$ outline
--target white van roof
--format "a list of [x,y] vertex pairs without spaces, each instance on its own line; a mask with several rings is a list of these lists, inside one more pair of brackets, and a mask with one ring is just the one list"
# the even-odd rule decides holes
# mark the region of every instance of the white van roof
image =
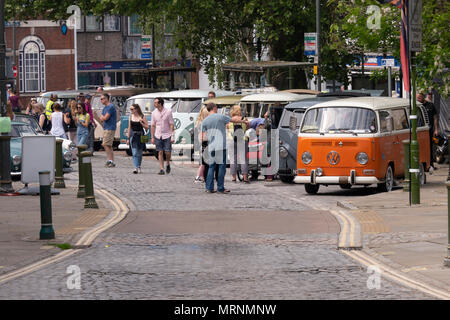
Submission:
[[217,97],[229,95],[233,94],[234,93],[230,91],[218,90],[205,90],[195,89],[191,89],[189,90],[177,90],[168,92],[164,92],[164,94],[160,96],[163,98],[206,98],[208,97],[208,93],[211,91],[215,92],[216,96]]
[[296,94],[287,92],[283,92],[279,91],[280,92],[261,93],[244,96],[239,102],[288,102],[297,101],[313,97],[311,95],[303,94]]
[[[409,106],[409,99],[396,98],[386,97],[357,97],[355,98],[351,98],[334,100],[314,105],[312,108],[329,107],[361,107],[376,110],[388,108],[400,107]],[[420,101],[416,104],[420,105]]]
[[132,99],[137,99],[154,98],[163,97],[163,93],[164,94],[168,92],[158,92],[154,93],[146,93],[132,96],[127,99],[127,100]]

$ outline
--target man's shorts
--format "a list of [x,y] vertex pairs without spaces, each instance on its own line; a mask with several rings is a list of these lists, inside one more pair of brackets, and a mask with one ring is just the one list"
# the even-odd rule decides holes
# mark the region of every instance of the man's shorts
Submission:
[[111,146],[112,148],[114,140],[115,132],[114,130],[104,130],[103,135],[103,140],[102,145],[105,146]]
[[165,139],[161,139],[155,138],[155,142],[156,150],[157,152],[161,151],[170,152],[172,151],[171,140],[170,136],[169,138]]

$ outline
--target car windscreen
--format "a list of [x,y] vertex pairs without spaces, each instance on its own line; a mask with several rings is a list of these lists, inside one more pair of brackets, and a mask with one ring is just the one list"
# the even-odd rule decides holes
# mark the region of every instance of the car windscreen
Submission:
[[31,135],[36,135],[36,133],[31,126],[24,124],[22,125],[12,125],[11,128],[11,137],[21,137]]
[[34,130],[38,132],[42,131],[42,130],[39,125],[39,124],[35,118],[27,116],[17,115],[16,116],[15,121],[25,123],[33,127]]
[[321,108],[314,108],[307,111],[305,115],[301,130],[301,133],[329,133],[338,134],[351,133],[355,134],[362,133],[372,133],[377,131],[376,126],[376,116],[373,110],[363,108],[341,107],[325,107]]
[[180,98],[176,104],[176,105],[172,106],[172,111],[175,112],[174,110],[175,108],[177,113],[197,113],[200,111],[202,100],[200,99],[194,99]]
[[305,111],[305,109],[289,109],[291,110],[285,109],[283,113],[282,118],[280,122],[280,127],[285,128],[289,128],[290,126],[290,119],[293,115],[294,116],[297,118],[297,126],[295,127],[299,128],[302,119]]

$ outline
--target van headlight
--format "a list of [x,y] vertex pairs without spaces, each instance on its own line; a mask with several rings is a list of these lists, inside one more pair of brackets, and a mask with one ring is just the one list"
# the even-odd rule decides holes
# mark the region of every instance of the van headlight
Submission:
[[369,159],[368,155],[364,152],[359,152],[356,157],[356,159],[358,162],[358,163],[363,165],[367,164]]
[[288,156],[288,150],[284,147],[281,146],[279,150],[280,157],[283,158],[287,158]]
[[12,159],[13,165],[19,165],[21,162],[21,156],[15,155],[14,155]]
[[302,154],[302,162],[307,165],[311,163],[312,161],[312,157],[311,153],[310,153],[307,151]]
[[71,161],[72,157],[72,153],[70,151],[66,151],[63,156],[65,161]]

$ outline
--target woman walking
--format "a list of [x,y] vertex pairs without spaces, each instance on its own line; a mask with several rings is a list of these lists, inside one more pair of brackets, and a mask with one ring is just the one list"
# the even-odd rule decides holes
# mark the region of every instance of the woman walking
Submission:
[[[227,149],[228,155],[230,162],[230,169],[232,177],[232,181],[236,183],[237,167],[240,164],[243,176],[243,180],[245,183],[249,183],[248,178],[248,161],[247,156],[248,146],[248,142],[245,136],[245,134],[247,127],[245,123],[235,123],[231,122],[227,124]],[[239,105],[234,105],[230,111],[230,115],[232,119],[241,120],[242,118],[241,109]]]
[[144,136],[144,129],[147,130],[149,129],[148,121],[147,121],[138,104],[133,104],[130,108],[131,113],[129,117],[129,121],[128,134],[127,144],[131,147],[133,163],[134,167],[133,173],[136,174],[141,172],[142,155],[145,145],[144,141],[143,143],[140,137]]
[[197,172],[195,179],[195,182],[204,182],[205,180],[205,163],[204,163],[202,154],[205,148],[206,148],[207,142],[203,142],[201,138],[202,134],[201,127],[201,125],[203,121],[209,114],[209,113],[206,108],[206,106],[202,106],[201,111],[200,109],[199,115],[195,123],[195,132],[198,132],[198,138],[200,149],[199,147],[200,157],[200,165]]
[[70,140],[77,145],[78,145],[78,141],[77,136],[78,136],[77,129],[76,120],[77,122],[77,103],[74,99],[69,102],[69,113],[68,111],[66,115],[70,120],[70,122],[68,126],[68,132],[69,140]]
[[50,120],[52,124],[52,127],[50,133],[52,135],[60,138],[67,139],[67,136],[64,129],[64,122],[68,123],[68,120],[66,116],[61,110],[62,109],[60,104],[55,102],[53,105],[54,112],[50,114]]
[[76,119],[77,125],[77,137],[78,145],[86,144],[87,139],[89,134],[89,129],[88,129],[90,121],[90,117],[88,113],[86,111],[84,103],[80,102],[76,104],[77,108],[77,115]]

